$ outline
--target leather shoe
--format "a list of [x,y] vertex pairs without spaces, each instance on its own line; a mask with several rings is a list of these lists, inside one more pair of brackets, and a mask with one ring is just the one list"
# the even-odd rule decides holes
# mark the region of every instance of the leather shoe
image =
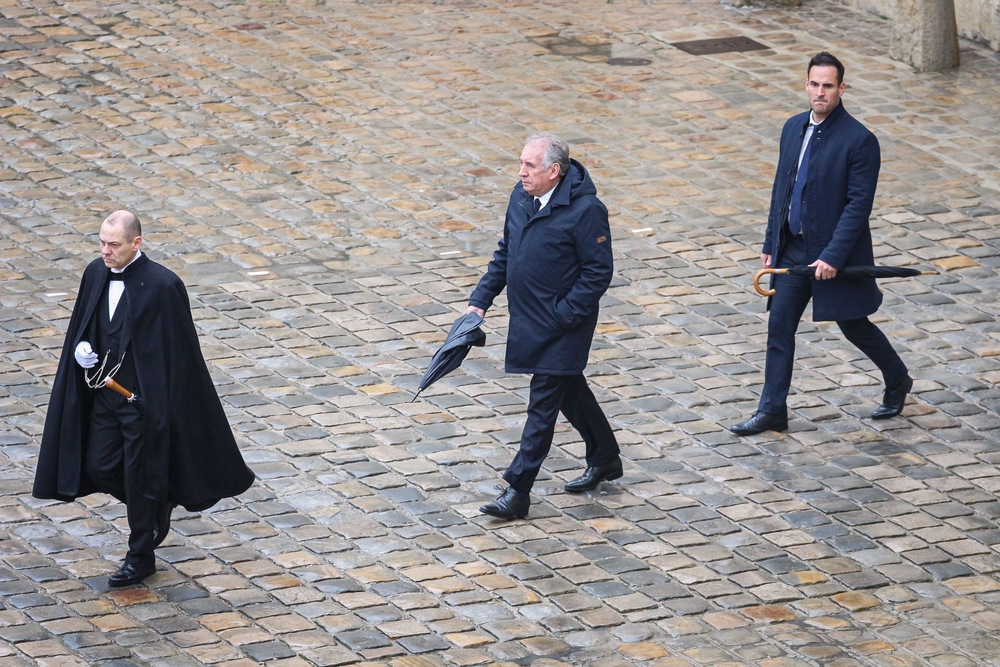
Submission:
[[913,378],[907,377],[902,383],[892,390],[886,389],[882,404],[871,414],[871,418],[875,420],[881,420],[891,418],[899,415],[903,410],[907,396],[913,385]]
[[788,427],[788,418],[766,413],[761,411],[757,411],[748,419],[730,427],[730,431],[735,434],[741,436],[755,435],[768,430],[779,431],[785,431]]
[[177,505],[166,503],[168,504],[164,504],[155,520],[153,532],[153,549],[159,547],[166,538],[169,531],[172,511]]
[[134,585],[139,583],[156,571],[155,563],[151,563],[147,566],[143,567],[132,563],[125,563],[122,567],[111,576],[108,581],[108,585],[112,587],[121,587]]
[[618,458],[613,461],[602,466],[588,467],[582,476],[569,482],[564,486],[564,490],[569,493],[578,493],[591,490],[595,488],[603,481],[609,481],[617,479],[623,476],[623,469],[621,459]]
[[530,505],[530,495],[517,492],[513,488],[509,487],[496,500],[480,508],[480,512],[497,518],[506,519],[525,518],[528,513]]

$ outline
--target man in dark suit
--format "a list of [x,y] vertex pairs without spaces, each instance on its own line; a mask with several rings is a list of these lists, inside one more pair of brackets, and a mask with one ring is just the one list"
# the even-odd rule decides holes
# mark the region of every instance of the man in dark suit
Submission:
[[530,491],[551,446],[556,421],[560,411],[581,434],[586,446],[586,471],[581,477],[566,484],[565,491],[575,493],[590,490],[605,480],[621,478],[623,471],[618,444],[608,421],[583,376],[598,318],[599,302],[609,286],[614,271],[607,209],[596,195],[596,189],[585,167],[570,158],[568,144],[554,135],[542,132],[529,138],[520,157],[519,183],[515,186],[509,200],[502,238],[487,271],[474,291],[467,311],[483,315],[506,286],[510,313],[505,367],[508,373],[532,373],[526,420],[518,453],[503,476],[510,486],[493,502],[480,508],[484,514],[507,519],[526,517],[530,504]]
[[900,414],[913,383],[904,364],[883,333],[867,318],[879,308],[883,298],[873,278],[857,279],[836,278],[840,267],[875,264],[869,222],[880,166],[880,148],[874,135],[846,111],[841,98],[845,90],[843,63],[825,51],[814,56],[808,65],[806,89],[811,110],[793,117],[784,125],[761,262],[765,268],[807,265],[815,268],[815,279],[784,275],[772,275],[772,287],[777,291],[770,301],[764,385],[757,413],[730,428],[736,435],[752,435],[768,430],[784,431],[788,424],[786,400],[791,382],[797,325],[809,301],[813,300],[813,321],[835,321],[847,339],[867,355],[882,373],[886,388],[882,403],[870,416],[874,419],[886,419]]

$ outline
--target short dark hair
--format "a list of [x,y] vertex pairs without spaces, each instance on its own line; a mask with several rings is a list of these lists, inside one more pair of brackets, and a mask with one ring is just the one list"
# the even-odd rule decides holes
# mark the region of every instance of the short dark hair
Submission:
[[141,224],[139,218],[133,214],[130,219],[126,220],[125,227],[125,235],[128,240],[131,241],[142,235]]
[[118,210],[108,216],[105,221],[112,225],[116,226],[120,224],[123,225],[123,234],[126,240],[130,242],[142,235],[140,219],[134,214],[125,210]]
[[824,51],[817,54],[810,59],[807,71],[807,77],[814,66],[831,66],[836,68],[837,72],[838,84],[843,83],[845,68],[841,61],[830,53]]

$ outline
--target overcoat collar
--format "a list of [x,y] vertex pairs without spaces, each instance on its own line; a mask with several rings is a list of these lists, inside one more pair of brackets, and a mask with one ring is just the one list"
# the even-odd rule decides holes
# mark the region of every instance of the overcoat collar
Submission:
[[135,275],[138,269],[148,261],[148,257],[146,253],[142,253],[139,257],[134,260],[128,265],[125,268],[121,273],[126,282]]
[[578,163],[571,159],[569,169],[556,186],[549,200],[547,205],[536,214],[532,215],[533,204],[534,196],[524,192],[525,198],[522,200],[520,205],[528,211],[528,215],[529,221],[550,215],[553,207],[569,205],[572,198],[573,185],[570,183],[577,174],[574,174],[574,168]]
[[[816,129],[825,132],[829,132],[835,129],[839,122],[847,113],[844,107],[843,99],[841,99],[836,106],[824,120],[824,121],[816,126]],[[812,112],[810,111],[805,114],[805,121],[802,128],[803,134],[810,123],[812,116]]]

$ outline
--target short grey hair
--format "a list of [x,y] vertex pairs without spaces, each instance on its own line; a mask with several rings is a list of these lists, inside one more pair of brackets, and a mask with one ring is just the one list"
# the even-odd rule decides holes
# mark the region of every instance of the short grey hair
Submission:
[[547,169],[553,164],[558,164],[560,168],[560,177],[564,177],[568,173],[570,166],[570,152],[569,145],[565,141],[555,134],[547,132],[539,132],[530,136],[525,143],[526,145],[538,142],[546,144],[543,159],[542,169]]

